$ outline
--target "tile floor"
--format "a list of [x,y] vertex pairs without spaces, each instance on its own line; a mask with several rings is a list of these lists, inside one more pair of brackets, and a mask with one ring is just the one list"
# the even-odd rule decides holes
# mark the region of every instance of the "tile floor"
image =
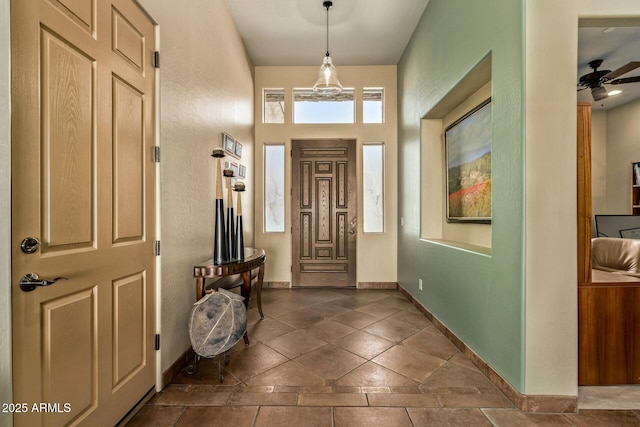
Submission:
[[518,411],[468,359],[462,354],[399,292],[394,290],[314,289],[264,289],[262,307],[266,317],[261,321],[253,300],[248,313],[248,328],[251,345],[246,347],[242,341],[231,350],[223,384],[218,383],[218,363],[211,359],[200,360],[194,376],[182,371],[162,392],[156,394],[126,426],[368,426],[512,426],[545,425],[610,426],[640,426],[640,410],[582,410],[577,414],[529,414]]

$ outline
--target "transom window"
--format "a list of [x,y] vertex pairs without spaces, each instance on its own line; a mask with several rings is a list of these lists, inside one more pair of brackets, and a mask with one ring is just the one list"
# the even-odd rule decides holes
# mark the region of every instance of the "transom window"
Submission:
[[294,89],[294,117],[293,122],[296,124],[350,124],[355,123],[355,114],[354,89],[343,89],[339,94],[333,95],[325,95],[319,94],[311,89]]

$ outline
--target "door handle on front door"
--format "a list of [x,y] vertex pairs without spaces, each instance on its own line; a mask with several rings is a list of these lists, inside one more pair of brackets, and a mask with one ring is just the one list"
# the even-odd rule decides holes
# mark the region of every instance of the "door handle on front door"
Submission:
[[356,228],[355,230],[357,219],[356,217],[349,222],[350,229],[349,227],[349,234],[355,234],[356,232]]
[[34,291],[36,287],[41,286],[47,286],[51,285],[55,283],[59,280],[69,280],[65,277],[58,277],[52,280],[42,279],[35,273],[28,273],[21,278],[20,282],[20,286],[21,290],[25,292],[29,292]]

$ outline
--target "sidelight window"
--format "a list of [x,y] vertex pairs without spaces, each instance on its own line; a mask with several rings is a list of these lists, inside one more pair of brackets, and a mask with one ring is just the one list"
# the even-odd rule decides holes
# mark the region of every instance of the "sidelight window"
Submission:
[[380,233],[384,232],[384,143],[365,143],[363,146],[363,175],[362,179],[363,187],[363,231],[366,233]]
[[264,199],[263,203],[264,219],[264,232],[285,232],[285,151],[284,144],[271,144],[264,146]]

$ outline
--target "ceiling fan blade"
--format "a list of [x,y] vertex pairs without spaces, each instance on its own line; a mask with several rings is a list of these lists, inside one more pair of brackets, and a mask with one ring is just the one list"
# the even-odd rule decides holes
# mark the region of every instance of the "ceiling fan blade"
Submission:
[[607,90],[603,87],[597,87],[591,89],[592,96],[594,100],[595,101],[599,101],[608,97],[608,95]]
[[633,83],[640,82],[640,76],[634,76],[636,77],[632,77],[617,79],[609,82],[606,84],[611,84],[615,85],[629,83]]
[[639,67],[640,67],[640,61],[633,61],[617,69],[610,72],[601,78],[604,80],[610,80],[614,79],[619,76],[627,73]]

